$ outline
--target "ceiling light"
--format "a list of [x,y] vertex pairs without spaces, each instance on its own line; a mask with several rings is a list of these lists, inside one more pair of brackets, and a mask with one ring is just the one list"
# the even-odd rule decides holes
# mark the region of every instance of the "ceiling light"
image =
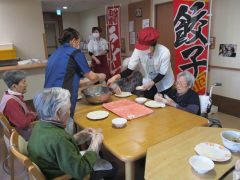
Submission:
[[68,9],[68,7],[66,6],[61,7],[64,9]]

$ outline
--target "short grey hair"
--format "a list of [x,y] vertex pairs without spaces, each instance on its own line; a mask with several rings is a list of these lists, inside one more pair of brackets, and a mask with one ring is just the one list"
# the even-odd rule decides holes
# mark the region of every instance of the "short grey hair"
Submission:
[[70,94],[68,90],[58,87],[55,87],[51,88],[47,88],[45,89],[41,92],[34,96],[33,102],[36,110],[37,111],[40,118],[40,119],[45,120],[55,120],[58,111],[60,110],[66,112],[69,107],[70,109]]
[[182,76],[186,78],[187,84],[190,88],[192,88],[194,84],[195,79],[193,75],[191,75],[193,74],[186,70],[181,72],[177,75],[177,77],[181,77]]
[[8,87],[9,88],[11,89],[13,84],[19,84],[20,81],[26,78],[26,74],[25,71],[19,70],[10,70],[12,71],[7,71],[3,73],[3,79],[6,84]]

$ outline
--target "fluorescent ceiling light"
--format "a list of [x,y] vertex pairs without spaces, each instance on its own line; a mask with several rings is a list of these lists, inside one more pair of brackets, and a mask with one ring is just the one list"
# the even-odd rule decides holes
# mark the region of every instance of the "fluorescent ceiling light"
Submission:
[[61,7],[64,9],[68,9],[68,7],[66,6]]

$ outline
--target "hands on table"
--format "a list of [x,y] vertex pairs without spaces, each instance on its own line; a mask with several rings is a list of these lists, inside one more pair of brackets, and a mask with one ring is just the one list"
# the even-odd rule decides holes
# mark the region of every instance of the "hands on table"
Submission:
[[161,102],[165,104],[170,106],[175,107],[177,106],[177,103],[173,101],[170,97],[165,94],[163,98],[163,95],[159,93],[158,93],[154,96],[154,100],[160,102]]

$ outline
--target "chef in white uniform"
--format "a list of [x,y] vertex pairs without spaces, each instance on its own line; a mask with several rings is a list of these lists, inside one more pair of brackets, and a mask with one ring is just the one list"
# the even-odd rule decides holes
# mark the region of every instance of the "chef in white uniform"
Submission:
[[166,94],[172,87],[174,83],[174,77],[171,65],[170,58],[170,53],[168,49],[164,46],[160,44],[157,44],[157,40],[159,37],[159,33],[155,28],[151,27],[146,28],[142,29],[138,32],[138,41],[136,44],[127,69],[120,74],[118,74],[109,79],[107,84],[110,85],[117,80],[129,76],[139,65],[143,76],[143,84],[142,88],[144,91],[144,96],[150,99],[154,99],[154,96],[157,92],[162,94]]

